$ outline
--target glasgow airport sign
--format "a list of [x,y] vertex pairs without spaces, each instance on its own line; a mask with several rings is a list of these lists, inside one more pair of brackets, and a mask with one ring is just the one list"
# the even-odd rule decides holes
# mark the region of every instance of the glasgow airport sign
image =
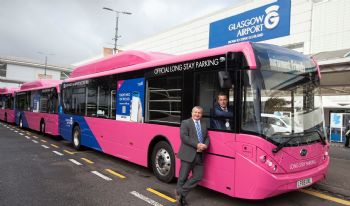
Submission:
[[280,0],[275,2],[252,10],[211,23],[209,31],[209,48],[213,48],[225,45],[246,41],[253,41],[255,42],[286,36],[290,34],[290,24],[291,2],[290,0]]

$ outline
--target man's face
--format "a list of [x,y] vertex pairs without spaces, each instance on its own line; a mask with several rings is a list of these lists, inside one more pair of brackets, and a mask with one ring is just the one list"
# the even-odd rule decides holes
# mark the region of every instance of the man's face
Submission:
[[200,120],[202,116],[203,112],[203,110],[195,108],[192,112],[192,119],[196,120]]
[[220,96],[222,95],[218,96],[218,104],[221,106],[219,107],[226,108],[228,103],[228,99],[226,95],[224,95]]

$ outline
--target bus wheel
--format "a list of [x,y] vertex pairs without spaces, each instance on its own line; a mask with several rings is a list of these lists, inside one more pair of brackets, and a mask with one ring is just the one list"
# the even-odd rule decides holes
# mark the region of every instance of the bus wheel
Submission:
[[4,121],[7,123],[7,113],[5,113]]
[[40,133],[44,135],[45,133],[45,123],[43,120],[40,125]]
[[23,128],[23,122],[22,117],[20,117],[19,122],[19,127],[22,128]]
[[73,130],[73,145],[76,150],[80,150],[81,144],[81,134],[79,126],[75,126]]
[[158,179],[164,182],[170,182],[174,179],[175,175],[175,156],[171,147],[168,143],[164,141],[159,141],[155,146],[152,153],[152,166],[153,172]]

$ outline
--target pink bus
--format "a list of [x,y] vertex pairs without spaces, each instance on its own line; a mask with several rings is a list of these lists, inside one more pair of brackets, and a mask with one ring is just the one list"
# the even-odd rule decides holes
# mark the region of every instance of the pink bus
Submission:
[[58,124],[59,120],[58,113],[59,103],[60,83],[63,81],[57,80],[38,80],[32,82],[24,83],[16,94],[16,123],[19,127],[24,128],[29,128],[34,130],[39,131],[44,134],[46,133],[52,135],[59,135],[59,126]]
[[3,122],[13,123],[15,122],[15,118],[14,99],[14,93],[19,89],[17,88],[0,88],[0,120],[5,121]]
[[[71,141],[76,149],[86,146],[152,169],[156,177],[162,181],[169,182],[178,176],[180,160],[176,158],[180,143],[180,122],[190,117],[193,106],[199,105],[204,108],[204,118],[207,122],[211,143],[205,158],[205,175],[200,185],[236,198],[262,199],[309,186],[325,178],[329,162],[328,150],[329,146],[326,140],[322,105],[320,91],[320,78],[317,65],[309,58],[297,52],[273,45],[246,42],[184,55],[176,56],[150,52],[126,51],[77,68],[71,73],[71,77],[62,83],[62,101],[63,111],[60,115],[60,133],[64,139]],[[229,106],[234,116],[223,118],[214,114],[217,93],[225,93],[229,99]],[[225,127],[217,127],[219,121],[224,122]]]

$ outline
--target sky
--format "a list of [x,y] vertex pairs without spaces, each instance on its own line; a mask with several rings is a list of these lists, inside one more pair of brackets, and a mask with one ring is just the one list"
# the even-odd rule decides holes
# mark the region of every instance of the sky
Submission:
[[44,62],[47,54],[49,64],[64,66],[73,64],[100,55],[103,47],[114,47],[114,41],[113,40],[115,33],[116,16],[114,12],[103,10],[102,7],[108,7],[120,11],[127,11],[132,13],[132,15],[120,15],[118,32],[121,37],[118,41],[118,45],[124,45],[138,41],[189,21],[222,9],[232,7],[243,0],[155,0],[38,0],[0,0],[0,56],[5,57],[15,57],[23,59],[29,59],[38,62]]

